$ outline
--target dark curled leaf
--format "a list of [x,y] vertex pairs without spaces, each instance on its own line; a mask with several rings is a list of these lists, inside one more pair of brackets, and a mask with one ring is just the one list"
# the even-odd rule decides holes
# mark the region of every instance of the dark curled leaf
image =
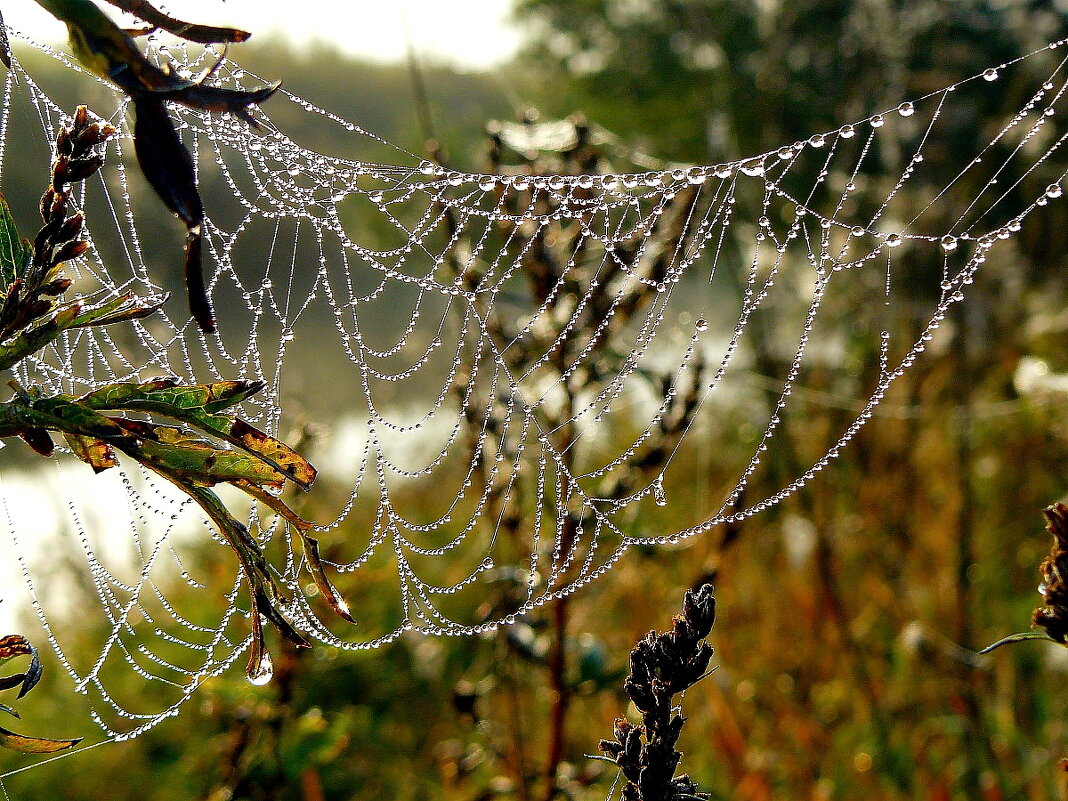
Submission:
[[251,126],[258,130],[260,126],[247,110],[250,105],[262,103],[271,97],[281,85],[281,80],[257,90],[235,90],[195,83],[168,93],[168,98],[198,110],[220,113],[230,113],[242,119]]
[[25,637],[18,635],[8,635],[0,640],[0,665],[10,659],[22,656],[31,656],[31,662],[26,672],[0,680],[0,689],[7,689],[21,684],[22,688],[19,694],[20,698],[32,689],[40,680],[43,670],[36,650]]
[[135,153],[145,177],[167,207],[189,227],[201,224],[204,218],[202,202],[197,188],[195,166],[191,155],[179,136],[167,111],[165,102],[157,96],[140,95],[134,98],[135,118],[134,135]]
[[202,224],[197,224],[188,229],[183,258],[183,272],[187,291],[190,313],[201,329],[209,333],[215,331],[216,325],[203,274],[202,260],[203,230]]
[[0,61],[6,68],[10,68],[11,64],[10,57],[10,46],[6,26],[0,14]]
[[256,587],[255,594],[256,602],[253,610],[265,616],[275,627],[281,635],[298,648],[311,648],[311,643],[300,634],[282,614],[267,596],[262,587]]
[[160,28],[180,38],[203,44],[226,43],[238,43],[246,41],[252,35],[245,31],[229,28],[187,23],[169,16],[154,7],[145,0],[107,0],[110,4],[137,17],[152,26]]
[[188,228],[184,259],[184,270],[191,314],[204,331],[214,331],[215,323],[204,281],[202,266],[202,228],[204,212],[196,181],[195,166],[191,155],[179,136],[167,111],[165,102],[157,96],[138,93],[134,98],[135,114],[134,137],[135,151],[143,173],[150,184],[164,203]]

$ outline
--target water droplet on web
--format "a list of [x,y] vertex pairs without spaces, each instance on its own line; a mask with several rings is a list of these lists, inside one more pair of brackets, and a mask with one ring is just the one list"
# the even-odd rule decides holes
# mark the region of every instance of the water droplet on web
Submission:
[[876,114],[869,119],[869,122],[873,128],[879,128],[884,125],[885,121],[882,115]]
[[847,139],[851,138],[855,136],[855,130],[854,125],[848,124],[843,126],[839,130],[839,136],[842,138]]
[[1020,231],[1022,227],[1022,222],[1018,219],[1012,219],[1007,225],[1008,230],[1015,233]]
[[1058,184],[1050,184],[1047,188],[1045,193],[1047,197],[1053,199],[1057,198],[1061,196],[1063,192],[1062,187]]
[[703,332],[708,330],[709,325],[707,319],[701,318],[696,321],[695,329],[699,332]]
[[814,148],[820,148],[824,146],[826,141],[824,135],[813,135],[808,141],[809,145]]
[[905,117],[909,117],[914,114],[915,110],[913,103],[909,102],[904,102],[899,106],[897,110],[900,116]]
[[900,246],[903,242],[903,238],[897,234],[891,234],[887,236],[885,241],[887,246],[893,248]]
[[941,247],[947,252],[952,252],[957,248],[958,244],[957,238],[951,235],[946,235],[941,240]]
[[653,486],[653,495],[655,504],[662,507],[666,506],[668,502],[662,480],[657,480]]
[[862,226],[856,226],[851,229],[851,235],[854,237],[860,237],[864,235],[866,231]]
[[262,657],[260,663],[255,670],[250,670],[247,676],[248,682],[254,686],[263,686],[269,683],[273,679],[274,673],[273,663],[269,654],[265,651]]
[[999,76],[998,70],[994,68],[987,68],[982,74],[983,80],[990,82],[997,80]]
[[755,160],[743,163],[740,168],[743,173],[748,176],[759,176],[764,174],[764,165],[760,159]]

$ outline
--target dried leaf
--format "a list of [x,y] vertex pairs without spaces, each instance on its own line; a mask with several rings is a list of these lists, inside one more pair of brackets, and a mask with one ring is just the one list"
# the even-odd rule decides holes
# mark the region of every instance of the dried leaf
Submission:
[[320,593],[337,615],[349,622],[355,624],[356,620],[352,617],[347,604],[327,578],[319,555],[318,541],[301,531],[300,535],[303,543],[306,562],[314,582]]
[[67,740],[55,740],[29,737],[15,733],[0,727],[0,746],[27,754],[45,754],[52,753],[72,747],[80,742],[82,738]]
[[238,418],[233,424],[229,433],[233,437],[247,450],[260,456],[274,465],[291,480],[305,488],[309,487],[318,473],[311,464],[286,444],[265,434]]
[[106,443],[99,439],[64,432],[64,438],[77,458],[92,467],[94,472],[98,473],[117,465],[117,459],[113,449]]

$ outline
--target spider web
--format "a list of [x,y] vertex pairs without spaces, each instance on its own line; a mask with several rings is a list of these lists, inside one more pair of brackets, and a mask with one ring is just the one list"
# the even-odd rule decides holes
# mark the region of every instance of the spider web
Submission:
[[[1068,87],[1062,41],[892,109],[758,156],[716,165],[670,165],[634,172],[606,172],[600,132],[568,123],[503,125],[494,132],[499,154],[492,173],[458,172],[421,159],[291,94],[255,111],[263,129],[175,107],[181,133],[196,156],[202,186],[223,187],[208,203],[207,252],[220,336],[204,337],[176,297],[158,315],[121,330],[81,329],[16,369],[20,382],[78,395],[109,383],[167,375],[195,383],[241,377],[265,380],[268,389],[243,408],[251,421],[294,442],[302,415],[331,421],[332,433],[316,456],[320,482],[300,503],[360,626],[339,626],[314,596],[306,567],[281,522],[249,509],[250,525],[293,599],[286,613],[307,636],[341,649],[373,649],[407,632],[460,635],[489,631],[603,576],[632,546],[672,544],[761,512],[800,489],[837,457],[928,344],[999,242],[1018,233],[1029,215],[1061,195],[1064,93]],[[195,507],[131,465],[94,477],[67,452],[0,475],[0,517],[19,576],[7,604],[31,609],[109,741],[134,737],[175,713],[205,680],[228,669],[249,647],[247,602],[232,560],[204,557],[204,539],[222,542]],[[129,164],[131,133],[122,96],[109,93],[111,108],[94,108],[121,129],[104,169],[82,192],[93,248],[68,269],[80,293],[96,300],[124,292],[159,296],[176,260],[178,233],[158,228],[150,194]],[[52,133],[69,118],[17,62],[6,77],[0,133],[0,178],[36,147],[45,165]],[[829,385],[855,400],[854,415],[838,430],[812,434],[812,458],[791,475],[768,474],[768,455],[785,438],[794,394]],[[983,123],[983,144],[973,153],[951,153],[945,146],[988,86],[1010,74],[1034,87],[1009,117]],[[295,110],[334,126],[344,158],[303,146],[271,121]],[[843,326],[878,343],[871,364],[842,351]],[[192,75],[218,55],[171,45],[169,56]],[[227,86],[255,86],[257,78],[226,61],[211,79]],[[748,450],[737,455],[715,448],[727,428],[751,430]],[[933,174],[952,176],[918,203],[911,187]],[[81,70],[51,48],[33,45],[78,74]],[[11,133],[19,121],[29,122],[33,139]],[[56,570],[56,553],[68,554],[71,571]],[[543,162],[503,154],[548,153]],[[73,652],[97,655],[80,665]]]

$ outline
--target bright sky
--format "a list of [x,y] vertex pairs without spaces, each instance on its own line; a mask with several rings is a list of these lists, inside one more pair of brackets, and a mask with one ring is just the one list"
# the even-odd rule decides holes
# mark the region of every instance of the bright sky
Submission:
[[[154,3],[179,18],[202,23],[229,24],[249,30],[260,40],[280,33],[300,43],[326,39],[352,53],[381,60],[399,60],[405,55],[404,17],[419,54],[425,57],[438,57],[466,67],[485,67],[506,59],[518,45],[518,32],[507,25],[510,0],[305,0],[174,0]],[[64,40],[66,30],[32,0],[8,0],[2,9],[5,22],[39,40],[56,42]]]

